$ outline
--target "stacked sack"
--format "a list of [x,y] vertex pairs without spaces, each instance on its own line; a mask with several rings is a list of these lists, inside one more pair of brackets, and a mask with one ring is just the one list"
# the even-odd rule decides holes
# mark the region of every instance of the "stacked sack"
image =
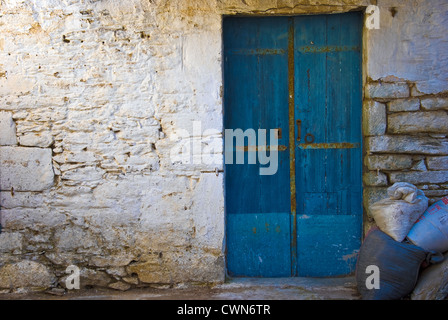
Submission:
[[[370,207],[372,216],[378,226],[369,231],[361,247],[357,264],[356,277],[358,290],[364,300],[391,300],[400,299],[410,294],[416,285],[420,269],[423,263],[427,265],[443,261],[442,252],[448,251],[448,197],[444,198],[428,209],[428,200],[424,194],[413,185],[408,183],[396,183],[387,190],[389,198],[375,203]],[[369,285],[370,273],[365,271],[371,270],[372,265],[378,270],[378,285],[373,288]]]
[[448,251],[448,196],[446,196],[426,210],[420,218],[416,222],[408,234],[407,239],[414,244],[428,251],[433,251],[444,252]]

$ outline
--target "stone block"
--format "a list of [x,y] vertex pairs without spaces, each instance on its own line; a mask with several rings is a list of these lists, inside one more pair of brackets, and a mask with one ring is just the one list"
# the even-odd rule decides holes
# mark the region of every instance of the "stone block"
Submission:
[[164,267],[163,258],[156,254],[147,254],[142,259],[143,261],[131,264],[127,268],[128,274],[137,274],[139,280],[144,283],[163,283],[167,284],[172,282],[172,277],[169,271]]
[[55,284],[56,280],[55,276],[47,270],[47,267],[40,263],[32,261],[25,260],[19,262],[3,266],[0,270],[0,288],[7,289],[17,289],[21,288],[33,290],[44,290],[49,288]]
[[224,240],[225,232],[224,225],[220,222],[224,221],[224,195],[220,188],[223,184],[223,175],[216,176],[215,173],[202,173],[199,181],[195,188],[195,193],[193,197],[193,204],[192,209],[195,214],[193,218],[196,231],[195,238],[200,239],[202,244],[210,247],[219,248]]
[[[80,280],[79,278],[80,289],[84,289],[92,287],[108,287],[112,280],[110,276],[108,276],[106,272],[85,268],[80,268]],[[66,287],[66,282],[68,275],[63,277],[59,280],[59,284],[63,287]]]
[[405,83],[392,83],[382,82],[380,83],[371,83],[367,85],[366,96],[367,98],[376,99],[374,98],[386,99],[407,98],[410,94],[409,86]]
[[138,285],[139,283],[139,281],[137,277],[123,277],[122,280],[132,285],[132,284],[134,285]]
[[[26,192],[13,193],[9,190],[10,191],[4,191],[0,192],[0,201],[2,209],[25,208],[31,208],[42,207],[44,203],[44,197],[42,193]],[[1,174],[1,167],[0,172]]]
[[20,253],[22,249],[22,234],[18,233],[2,232],[0,235],[0,252],[3,253]]
[[126,266],[135,258],[132,254],[125,252],[121,252],[123,253],[105,256],[95,256],[90,258],[89,264],[96,267],[107,267],[111,266],[116,267],[121,267]]
[[448,190],[423,190],[424,193],[426,197],[430,198],[437,197],[443,197],[447,195],[448,195]]
[[392,153],[415,154],[442,155],[448,155],[448,140],[444,139],[439,139],[427,137],[421,137],[401,135],[394,136],[388,135],[383,136],[376,136],[365,138],[367,151],[374,153]]
[[448,114],[444,111],[436,111],[432,112],[414,112],[410,113],[406,112],[388,115],[388,129],[389,133],[397,134],[418,133],[444,133],[448,132]]
[[448,183],[448,171],[427,171],[425,172],[396,172],[390,174],[390,181],[392,184],[398,182],[407,182],[415,185],[422,184],[433,184]]
[[428,157],[427,160],[427,168],[430,170],[448,170],[448,156],[443,156],[441,157]]
[[0,95],[4,96],[11,95],[11,96],[16,95],[21,95],[29,93],[32,90],[36,83],[34,79],[31,79],[22,74],[15,75],[11,75],[7,77],[0,78]]
[[412,166],[411,170],[418,171],[427,171],[427,168],[424,160],[421,160],[417,162]]
[[388,104],[390,113],[391,112],[395,112],[412,111],[418,111],[420,108],[420,100],[418,99],[398,99],[392,101]]
[[108,285],[109,288],[116,290],[122,291],[126,291],[130,289],[131,287],[131,285],[127,283],[118,281],[120,282],[115,282],[111,284]]
[[366,157],[365,158],[365,163],[369,170],[386,170],[390,171],[397,170],[408,169],[413,166],[413,157],[409,155],[371,155]]
[[419,97],[425,95],[425,93],[420,92],[417,88],[416,86],[412,86],[411,91],[411,96],[415,97]]
[[85,182],[95,182],[99,183],[100,179],[101,181],[105,172],[101,169],[97,167],[86,167],[88,166],[84,167],[74,168],[69,170],[65,170],[62,174],[62,179],[67,180],[75,181],[80,183]]
[[13,120],[12,114],[13,113],[0,111],[0,145],[5,146],[13,145],[17,145],[16,128],[15,123]]
[[26,133],[20,136],[19,137],[19,142],[21,146],[27,146],[34,147],[47,148],[51,146],[54,142],[53,136],[52,136],[50,132],[39,132],[35,133]]
[[448,98],[427,98],[421,100],[422,109],[427,110],[439,110],[443,109],[444,110],[448,110]]
[[73,227],[68,226],[64,229],[60,228],[56,231],[54,236],[56,245],[59,251],[74,251],[77,249],[82,248],[86,249],[98,246],[98,241],[92,233],[83,229],[83,228],[77,226]]
[[51,209],[45,206],[44,207],[30,208],[1,209],[1,224],[5,229],[12,230],[22,230],[27,228],[41,232],[45,229],[59,227],[68,222],[67,221],[67,216],[63,213],[57,212],[57,210]]
[[364,173],[363,178],[364,184],[367,186],[388,186],[387,175],[381,172],[372,171],[370,172]]
[[59,154],[59,155],[53,157],[53,159],[57,162],[62,164],[67,163],[75,163],[92,164],[97,163],[102,159],[100,155],[98,155],[93,152],[85,151],[80,151],[82,152],[72,153],[68,152],[63,154]]
[[17,191],[40,191],[48,189],[52,187],[54,182],[54,175],[52,163],[52,149],[33,148],[13,147],[7,146],[5,147],[0,147],[0,188],[4,191],[13,189]]
[[387,187],[365,187],[363,190],[363,201],[367,214],[368,217],[372,217],[370,210],[372,204],[378,201],[388,198],[387,191]]
[[386,130],[386,106],[383,104],[372,100],[368,100],[363,107],[363,131],[365,136],[380,135],[385,134]]

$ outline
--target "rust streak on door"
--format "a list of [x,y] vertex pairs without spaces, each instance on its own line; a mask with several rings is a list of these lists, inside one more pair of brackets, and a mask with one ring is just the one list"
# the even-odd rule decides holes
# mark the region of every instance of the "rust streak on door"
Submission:
[[294,47],[294,23],[293,18],[289,18],[288,41],[288,74],[289,114],[289,140],[290,162],[290,188],[291,210],[291,276],[296,276],[297,272],[297,223],[296,200],[296,183],[295,179],[296,175],[295,164],[295,109],[295,84],[294,80],[295,76]]
[[361,144],[357,143],[347,143],[344,142],[340,143],[310,143],[300,144],[297,146],[301,149],[352,149],[359,148]]

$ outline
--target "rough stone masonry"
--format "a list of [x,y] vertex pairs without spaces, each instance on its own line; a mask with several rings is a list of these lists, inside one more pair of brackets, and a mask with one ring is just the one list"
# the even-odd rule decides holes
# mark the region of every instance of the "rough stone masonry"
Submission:
[[[0,288],[7,291],[20,288],[45,289],[65,285],[67,265],[80,267],[82,287],[99,286],[125,290],[135,286],[192,282],[221,282],[225,279],[224,199],[222,165],[173,162],[173,150],[181,150],[185,138],[175,134],[180,129],[190,131],[193,121],[200,121],[204,131],[211,134],[195,138],[204,146],[215,140],[222,144],[222,20],[224,15],[243,14],[265,15],[334,13],[365,9],[370,4],[378,5],[381,13],[381,29],[364,30],[364,83],[363,128],[365,139],[364,195],[366,229],[369,224],[368,204],[384,197],[386,188],[399,180],[416,184],[433,202],[448,194],[448,29],[448,3],[443,0],[426,1],[422,0],[182,0],[5,0],[0,3],[0,207],[2,231],[0,235]],[[214,152],[222,159],[222,151],[218,146]]]

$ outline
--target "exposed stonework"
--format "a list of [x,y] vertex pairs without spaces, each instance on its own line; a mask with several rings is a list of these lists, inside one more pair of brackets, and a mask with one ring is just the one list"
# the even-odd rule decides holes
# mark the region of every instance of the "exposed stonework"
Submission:
[[396,173],[392,173],[390,176],[391,183],[393,183],[405,181],[411,183],[415,185],[420,184],[443,184],[448,183],[448,171],[429,171],[425,172],[414,172]]
[[378,154],[380,155],[370,155],[365,158],[365,163],[369,170],[397,170],[410,169],[413,165],[414,161],[414,157],[409,155],[384,155]]
[[[365,164],[369,172],[364,173],[364,184],[369,187],[364,190],[364,206],[369,217],[369,206],[376,201],[386,197],[384,187],[390,186],[396,182],[408,182],[418,186],[430,200],[430,204],[435,202],[448,193],[447,187],[448,177],[447,165],[448,143],[448,115],[445,109],[445,98],[429,97],[412,97],[404,88],[402,81],[395,85],[390,82],[383,83],[375,83],[369,87],[370,94],[365,106],[374,106],[380,103],[387,103],[387,111],[384,116],[368,114],[369,107],[364,110],[365,114],[364,118],[365,124],[369,129],[364,131],[366,148],[368,154],[365,159]],[[371,224],[365,223],[365,231],[369,228]]]
[[438,155],[448,155],[448,140],[444,138],[434,138],[423,135],[421,137],[402,135],[386,135],[384,136],[366,138],[366,142],[367,148],[370,152],[382,154],[386,153],[399,154],[415,154]]
[[17,145],[16,127],[14,121],[12,117],[12,113],[8,112],[0,111],[0,146]]
[[364,174],[363,181],[365,186],[387,186],[388,182],[387,175],[379,171],[375,172],[368,172]]
[[[381,46],[370,47],[368,65],[369,77],[366,82],[364,108],[364,130],[366,151],[364,181],[364,206],[369,218],[369,204],[386,197],[385,188],[396,182],[409,182],[418,186],[433,203],[448,193],[447,186],[448,175],[446,160],[448,153],[448,115],[446,111],[448,107],[446,96],[447,89],[446,80],[436,69],[444,70],[442,66],[436,67],[436,59],[430,58],[431,52],[445,51],[435,43],[431,44],[421,40],[417,30],[433,25],[433,21],[421,21],[411,17],[416,11],[403,4],[392,5],[393,1],[387,0],[377,5],[389,5],[396,10],[396,15],[381,15],[381,30],[369,33],[369,43],[381,41]],[[395,58],[409,56],[425,56],[424,52],[430,55],[423,59],[429,63],[413,63],[411,58],[408,63],[401,64]],[[413,39],[413,50],[408,50],[407,45],[396,40],[408,33],[415,34],[408,39]],[[371,112],[373,105],[387,104],[385,115]],[[393,33],[402,21],[408,28],[400,32]],[[445,4],[440,4],[439,13],[444,12],[448,9]],[[430,70],[431,76],[427,77],[421,70]],[[365,230],[368,230],[371,220],[365,222]],[[424,45],[435,49],[430,52],[428,48],[423,50]],[[442,48],[447,45],[443,40]]]
[[420,108],[420,100],[418,99],[412,98],[414,99],[401,99],[393,100],[388,104],[390,113],[391,112],[395,112],[412,111],[418,111]]
[[389,83],[370,83],[366,88],[366,97],[373,99],[377,98],[384,99],[405,98],[409,97],[409,86],[405,83]]
[[390,133],[397,134],[422,133],[435,133],[446,134],[448,131],[448,113],[445,111],[435,111],[431,112],[423,112],[399,113],[388,116],[388,129]]
[[442,156],[440,157],[427,157],[427,165],[428,169],[433,170],[448,170],[448,156]]
[[8,233],[4,232],[0,234],[0,253],[4,253],[21,254],[23,246],[22,245],[23,236],[19,233]]
[[423,110],[439,110],[443,109],[444,110],[448,110],[448,99],[446,98],[425,98],[421,100],[421,105]]
[[51,149],[32,148],[6,147],[0,147],[0,165],[1,169],[0,180],[0,186],[1,190],[29,191],[42,191],[51,188],[54,182],[54,175],[52,165],[52,153]]
[[55,284],[56,277],[43,265],[37,262],[24,260],[17,263],[4,265],[0,270],[0,289],[15,290],[20,289],[43,290],[50,288]]
[[380,103],[373,100],[367,100],[363,107],[363,132],[365,136],[382,135],[386,133],[387,124],[386,117],[386,108],[385,104]]
[[[365,159],[365,165],[370,172],[364,173],[364,182],[367,187],[364,193],[364,206],[369,216],[369,207],[373,202],[382,199],[376,195],[381,194],[385,197],[384,189],[380,189],[391,185],[396,182],[409,182],[424,190],[425,194],[430,200],[430,204],[435,202],[448,193],[447,187],[448,177],[447,165],[448,143],[447,137],[448,129],[448,114],[439,107],[430,107],[424,108],[423,106],[442,105],[443,98],[413,98],[406,97],[397,99],[387,98],[388,112],[384,118],[386,122],[375,124],[377,129],[383,126],[387,127],[385,135],[375,135],[375,129],[371,129],[365,140],[368,153]],[[384,98],[377,98],[380,102],[385,102]],[[366,223],[365,230],[369,228],[370,224]],[[368,105],[375,105],[371,101]],[[378,96],[385,96],[380,93]]]

